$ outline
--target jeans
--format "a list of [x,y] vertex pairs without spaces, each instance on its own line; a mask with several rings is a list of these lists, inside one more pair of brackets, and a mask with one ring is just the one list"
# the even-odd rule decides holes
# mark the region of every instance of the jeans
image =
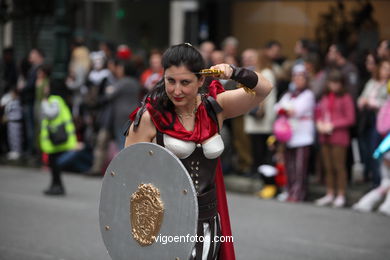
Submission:
[[66,171],[75,172],[85,172],[89,170],[92,165],[93,157],[91,149],[87,148],[82,149],[84,150],[75,151],[71,151],[65,152],[58,158],[57,162],[61,169]]
[[23,114],[25,122],[26,140],[26,150],[28,154],[32,154],[36,151],[35,138],[35,133],[34,112],[34,105],[32,104],[25,104],[23,107]]
[[379,162],[373,158],[373,153],[377,147],[380,143],[382,139],[380,135],[377,131],[375,126],[366,129],[359,139],[359,144],[361,152],[362,161],[365,166],[365,177],[367,180],[371,171],[372,183],[374,188],[380,185],[380,179]]

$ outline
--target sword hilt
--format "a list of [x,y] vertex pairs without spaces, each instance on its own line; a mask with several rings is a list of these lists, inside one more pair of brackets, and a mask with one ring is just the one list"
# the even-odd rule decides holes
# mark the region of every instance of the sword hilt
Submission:
[[204,69],[199,72],[199,74],[200,74],[204,76],[208,76],[219,77],[222,73],[223,75],[223,71],[216,69]]

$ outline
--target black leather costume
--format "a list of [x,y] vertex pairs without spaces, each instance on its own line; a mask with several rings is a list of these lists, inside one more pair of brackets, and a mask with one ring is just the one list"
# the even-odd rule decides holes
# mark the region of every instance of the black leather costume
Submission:
[[[211,260],[217,259],[220,244],[213,241],[215,236],[221,236],[220,222],[217,209],[217,200],[215,182],[215,175],[218,159],[209,159],[204,156],[202,148],[200,144],[198,144],[193,153],[189,157],[180,160],[187,170],[193,182],[197,194],[199,211],[198,222],[198,228],[197,235],[204,237],[204,229],[203,224],[208,223],[210,230],[210,247],[207,258]],[[208,98],[202,97],[202,101],[205,104],[208,116],[210,116],[217,125],[218,123],[217,114],[223,110],[216,101],[215,99],[209,96]],[[191,257],[190,259],[201,260],[203,253],[203,243],[199,242],[195,245],[196,254],[195,258]],[[157,130],[156,142],[164,148],[163,133]],[[139,123],[142,112],[137,114],[133,124]]]

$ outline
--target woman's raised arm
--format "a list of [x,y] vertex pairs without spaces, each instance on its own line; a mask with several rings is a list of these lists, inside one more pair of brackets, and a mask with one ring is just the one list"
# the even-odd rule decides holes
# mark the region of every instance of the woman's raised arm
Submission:
[[212,66],[211,69],[217,69],[225,72],[219,77],[223,79],[232,79],[238,82],[245,83],[245,85],[253,90],[255,94],[249,94],[242,88],[223,92],[217,96],[217,100],[223,109],[223,119],[232,118],[246,113],[261,103],[271,91],[273,87],[269,81],[259,73],[241,68],[235,68],[227,64],[217,64],[219,65]]

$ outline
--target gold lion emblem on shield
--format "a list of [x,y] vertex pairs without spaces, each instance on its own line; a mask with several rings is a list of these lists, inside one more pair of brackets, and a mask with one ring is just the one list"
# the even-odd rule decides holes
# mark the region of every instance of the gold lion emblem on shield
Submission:
[[132,234],[134,239],[142,246],[146,246],[150,245],[154,242],[159,231],[162,223],[164,211],[164,205],[160,197],[160,193],[158,189],[154,185],[150,184],[140,184],[137,191],[132,194],[130,198],[130,218]]

